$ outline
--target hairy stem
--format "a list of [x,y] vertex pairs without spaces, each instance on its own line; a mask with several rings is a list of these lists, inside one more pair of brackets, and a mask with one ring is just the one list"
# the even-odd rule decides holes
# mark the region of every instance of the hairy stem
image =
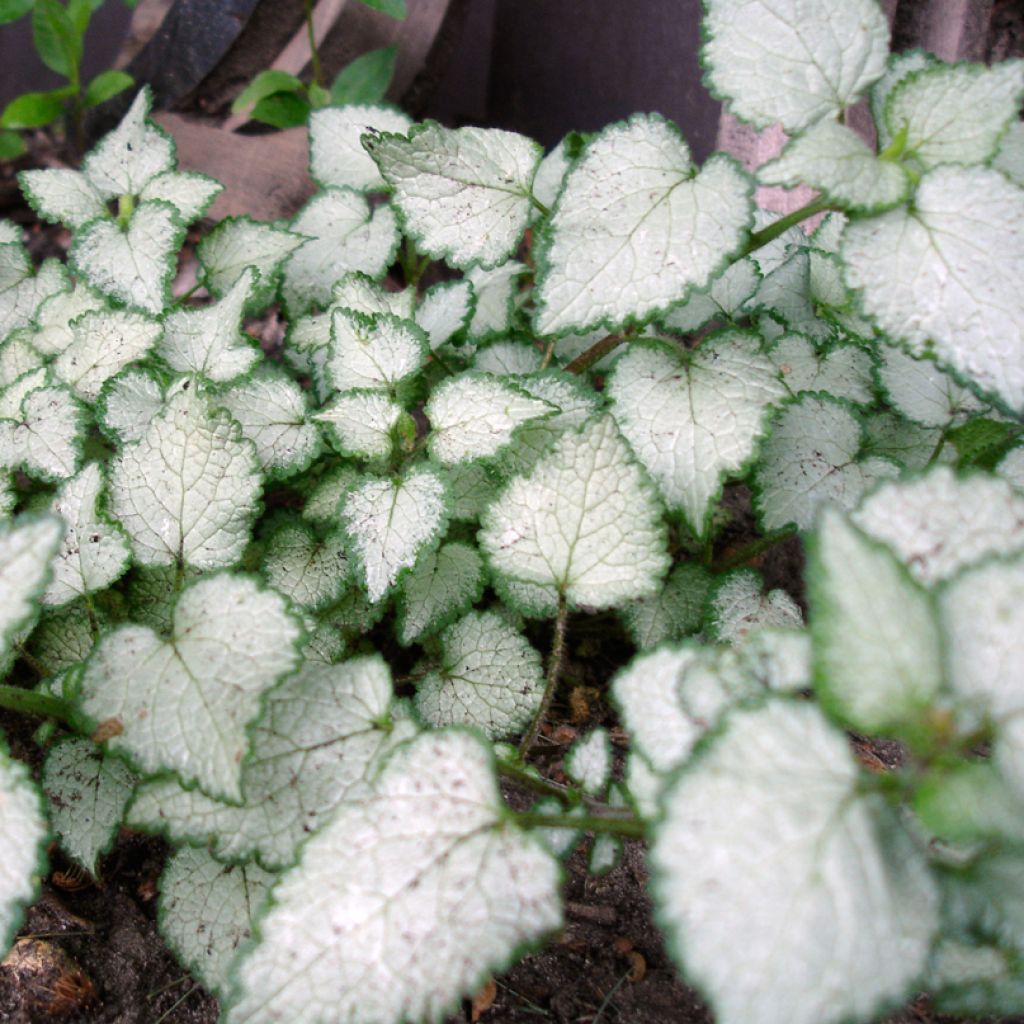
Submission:
[[567,372],[579,375],[631,337],[631,332],[621,332],[609,335],[601,339],[570,362],[565,368]]
[[525,759],[532,747],[549,710],[560,676],[564,654],[568,612],[564,594],[560,594],[557,614],[554,631],[554,638],[549,663],[545,689],[540,706],[529,729],[522,739],[519,749],[520,756]]
[[72,713],[70,704],[66,701],[48,694],[43,694],[16,686],[0,685],[0,707],[22,713],[54,719],[66,723],[70,722]]
[[497,765],[498,774],[514,785],[540,795],[555,798],[567,806],[579,802],[579,794],[575,791],[550,780],[539,777],[510,762],[498,760]]
[[772,224],[752,234],[747,245],[738,258],[746,256],[777,238],[790,228],[819,213],[825,211],[835,209],[830,200],[824,196],[819,196],[804,206],[783,217]]
[[528,828],[563,828],[598,833],[609,833],[628,838],[644,838],[646,834],[645,824],[630,813],[618,814],[593,814],[578,816],[566,813],[556,814],[530,811],[526,812],[513,812],[512,817],[518,825]]
[[734,551],[726,557],[713,562],[712,569],[714,573],[722,573],[737,567],[744,565],[763,552],[795,535],[796,531],[795,527],[790,527],[783,530],[758,539],[747,544]]

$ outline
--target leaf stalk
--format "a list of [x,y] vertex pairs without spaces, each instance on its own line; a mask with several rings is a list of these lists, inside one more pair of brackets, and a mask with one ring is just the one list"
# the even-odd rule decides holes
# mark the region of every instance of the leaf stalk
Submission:
[[69,702],[57,697],[16,686],[0,685],[0,707],[24,714],[28,714],[57,720],[64,723],[71,723],[72,711]]
[[644,822],[629,813],[621,814],[591,814],[580,816],[565,813],[559,814],[529,811],[512,813],[513,820],[520,826],[526,828],[562,828],[597,833],[608,833],[628,838],[644,839],[646,835],[646,827]]
[[554,631],[554,638],[549,663],[546,683],[540,706],[530,727],[520,743],[519,750],[520,757],[525,759],[536,741],[540,728],[546,717],[559,681],[564,657],[568,610],[564,594],[560,593]]
[[632,336],[632,332],[622,332],[611,334],[601,339],[570,362],[565,368],[566,372],[579,375],[585,371]]
[[737,258],[738,259],[748,255],[779,237],[792,227],[819,213],[836,209],[829,199],[822,195],[773,223],[752,234],[746,246]]

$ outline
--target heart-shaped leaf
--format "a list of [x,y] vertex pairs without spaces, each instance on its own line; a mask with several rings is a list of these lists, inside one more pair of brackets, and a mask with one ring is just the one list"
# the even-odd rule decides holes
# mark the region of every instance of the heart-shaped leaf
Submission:
[[691,162],[688,147],[673,125],[655,115],[639,116],[607,128],[594,139],[569,174],[544,235],[540,251],[534,323],[540,335],[580,333],[603,324],[611,331],[628,323],[643,323],[683,299],[690,287],[702,288],[740,247],[752,221],[749,178],[726,156],[712,157],[698,173]]
[[145,775],[171,770],[187,785],[197,785],[210,795],[240,803],[242,763],[250,748],[249,726],[259,714],[262,696],[297,665],[300,626],[287,609],[285,600],[273,591],[261,591],[252,579],[221,574],[200,580],[185,591],[175,607],[172,636],[166,642],[146,626],[124,625],[103,638],[87,665],[81,684],[81,712],[94,723],[119,723],[120,730],[108,741],[110,749],[125,753]]
[[72,266],[96,289],[116,300],[141,311],[157,315],[170,303],[170,284],[176,267],[177,253],[184,239],[185,225],[174,207],[160,200],[139,204],[125,228],[111,220],[95,220],[86,225],[75,237],[69,256]]

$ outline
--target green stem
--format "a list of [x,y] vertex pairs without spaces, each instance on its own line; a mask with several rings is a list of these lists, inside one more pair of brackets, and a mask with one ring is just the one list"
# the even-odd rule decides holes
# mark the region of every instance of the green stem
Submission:
[[701,550],[701,564],[711,570],[713,560],[714,544],[714,538],[709,526],[709,532],[702,545]]
[[623,332],[609,335],[601,339],[570,362],[565,368],[566,372],[577,374],[581,374],[629,338],[633,332]]
[[542,796],[555,798],[565,805],[572,805],[579,802],[578,796],[575,791],[552,781],[537,776],[509,762],[498,759],[497,764],[498,774],[513,784]]
[[90,595],[86,594],[84,598],[84,602],[87,612],[89,622],[90,630],[94,643],[98,641],[100,636],[100,628],[98,619],[94,605]]
[[804,206],[781,218],[770,225],[752,234],[747,245],[738,258],[746,256],[780,236],[790,228],[821,212],[834,209],[830,199],[824,196],[819,196]]
[[794,526],[758,539],[743,546],[725,558],[713,563],[712,571],[716,573],[722,573],[746,564],[764,551],[769,549],[795,535],[796,531]]
[[197,281],[190,288],[175,300],[175,305],[182,305],[188,301],[198,290],[203,287],[203,282]]
[[417,255],[414,241],[407,237],[402,251],[399,257],[399,263],[402,270],[406,285],[414,288],[418,287],[419,282],[431,261],[430,257],[426,256],[421,258]]
[[545,218],[550,215],[550,210],[546,205],[541,202],[531,193],[528,197],[532,206]]
[[511,812],[511,816],[518,826],[528,828],[563,828],[596,833],[609,833],[628,838],[644,838],[646,834],[645,823],[628,813],[620,815],[598,814],[579,816],[567,813],[556,814],[528,811],[526,812]]
[[48,694],[42,694],[35,691],[8,685],[0,685],[0,707],[26,714],[55,719],[65,723],[70,723],[72,712],[70,704],[66,701]]
[[947,428],[942,428],[939,438],[926,464],[926,470],[935,464],[947,442]]
[[546,717],[559,681],[564,655],[568,611],[564,594],[560,594],[554,630],[554,638],[549,663],[545,689],[540,706],[529,729],[522,739],[519,748],[520,757],[525,760],[535,742],[541,726]]
[[314,4],[313,0],[304,0],[305,18],[310,49],[312,77],[313,84],[323,88],[322,73],[318,48],[316,40],[313,13]]

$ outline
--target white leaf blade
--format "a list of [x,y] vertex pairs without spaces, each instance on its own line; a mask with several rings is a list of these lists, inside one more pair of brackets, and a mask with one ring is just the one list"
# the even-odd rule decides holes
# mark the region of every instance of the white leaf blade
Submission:
[[104,309],[106,304],[104,298],[79,280],[74,286],[52,294],[41,303],[35,314],[31,342],[34,348],[45,356],[58,356],[75,340],[71,323],[84,314]]
[[511,330],[521,279],[529,270],[524,264],[516,260],[509,260],[489,270],[477,266],[471,267],[466,276],[473,293],[473,311],[467,331],[468,337],[475,342],[483,342],[506,334]]
[[[722,1024],[767,1024],[783,1016],[795,1024],[838,1024],[840,1020],[868,1018],[882,1005],[906,997],[924,966],[938,925],[938,894],[923,856],[877,797],[856,795],[857,771],[843,735],[830,727],[815,707],[777,699],[758,709],[732,712],[724,732],[669,786],[652,853],[656,891],[662,903],[662,920],[684,969],[708,995]],[[836,940],[821,942],[822,921]],[[779,971],[780,957],[794,969]]]
[[692,289],[685,300],[671,309],[662,320],[668,330],[686,334],[696,331],[711,319],[729,320],[741,317],[747,303],[755,294],[761,279],[761,274],[754,260],[748,257],[734,261],[702,289]]
[[59,546],[63,531],[61,520],[51,516],[22,519],[17,524],[8,523],[0,524],[0,642],[5,653],[12,636],[29,622],[38,609],[37,600],[50,578],[50,563]]
[[184,966],[194,971],[206,986],[219,995],[225,994],[229,985],[229,970],[241,945],[251,937],[257,912],[268,897],[276,877],[252,862],[238,866],[221,864],[205,851],[187,847],[177,851],[168,861],[161,876],[158,915],[161,933]]
[[52,223],[63,223],[75,230],[92,220],[109,216],[103,197],[92,185],[86,175],[78,171],[62,168],[22,171],[17,178],[31,206],[41,218]]
[[853,0],[835,8],[794,0],[709,0],[704,24],[705,42],[702,54],[711,90],[726,99],[733,114],[761,129],[777,121],[790,133],[848,107],[885,71],[889,34],[886,19],[874,0]]
[[570,606],[609,607],[652,593],[668,567],[663,523],[653,489],[639,467],[633,462],[613,420],[607,415],[590,420],[580,431],[564,434],[553,450],[536,464],[528,477],[515,477],[483,516],[479,544],[492,569],[512,583],[525,584],[563,595]]
[[549,416],[557,411],[555,407],[499,379],[471,372],[447,379],[433,389],[424,411],[432,427],[427,447],[432,457],[445,465],[494,457],[511,442],[516,428],[540,417]]
[[9,467],[23,466],[28,473],[45,480],[60,481],[73,476],[80,462],[85,424],[84,408],[65,386],[41,386],[28,392],[21,403],[21,411],[17,419],[0,421],[0,463]]
[[438,630],[463,613],[480,598],[484,585],[483,562],[475,547],[459,542],[450,542],[435,552],[429,552],[420,558],[402,583],[398,599],[397,635],[401,644],[408,645]]
[[863,431],[859,422],[843,404],[824,396],[807,394],[781,410],[762,449],[761,458],[755,474],[755,505],[764,529],[774,531],[793,525],[802,530],[810,528],[818,508],[828,500],[844,508],[854,508],[874,484],[898,475],[898,466],[886,459],[862,456]]
[[778,368],[788,391],[795,396],[803,392],[825,391],[834,398],[844,399],[855,404],[868,405],[873,401],[872,358],[866,351],[854,345],[837,344],[818,351],[803,335],[783,335],[775,341],[769,350],[769,356]]
[[257,222],[245,216],[223,220],[200,242],[196,254],[203,268],[203,280],[208,290],[218,298],[223,298],[236,284],[247,268],[252,267],[259,276],[254,291],[247,302],[247,311],[254,311],[262,308],[272,300],[279,282],[282,262],[306,240],[290,231],[272,224]]
[[158,200],[169,203],[176,209],[183,223],[187,225],[199,220],[224,187],[221,183],[206,175],[193,172],[166,171],[149,180],[139,193],[140,201]]
[[124,195],[138,196],[149,181],[164,172],[173,170],[175,163],[175,148],[172,139],[148,120],[152,97],[149,88],[144,87],[138,94],[117,128],[107,134],[85,159],[82,169],[90,182],[106,200]]
[[372,210],[361,194],[350,189],[331,188],[317,195],[295,218],[289,228],[293,233],[308,237],[306,241],[289,255],[284,263],[282,293],[286,307],[293,318],[315,306],[325,308],[329,305],[334,284],[349,272],[363,272],[374,278],[382,277],[393,257],[399,241],[398,226],[392,209],[388,204]]
[[145,434],[150,424],[163,408],[164,394],[160,384],[149,374],[141,370],[128,370],[105,383],[95,407],[101,428],[119,442],[125,444],[139,441]]
[[390,669],[379,656],[349,658],[336,666],[308,663],[267,695],[261,715],[254,727],[252,754],[242,767],[243,806],[231,806],[166,779],[147,780],[139,789],[129,811],[128,824],[168,833],[170,838],[210,847],[215,856],[228,861],[256,857],[266,868],[279,869],[294,864],[300,843],[327,821],[340,803],[366,799],[379,766],[396,746],[416,734],[414,723],[396,714]]
[[179,562],[207,570],[235,564],[246,546],[261,486],[254,450],[227,413],[210,413],[203,398],[187,385],[170,398],[161,414],[152,421],[141,440],[126,446],[110,467],[110,508],[129,534],[136,560],[142,565],[171,565]]
[[761,575],[755,570],[739,570],[720,577],[713,585],[707,614],[709,635],[718,642],[737,645],[746,639],[748,635],[765,628],[800,628],[804,622],[799,606],[784,590],[775,589],[763,594]]
[[361,389],[387,389],[419,371],[427,356],[426,336],[412,321],[400,319],[388,313],[369,317],[343,308],[334,310],[331,323],[331,345],[324,369],[325,375],[335,389],[342,392]]
[[324,424],[329,430],[340,454],[366,459],[386,458],[392,449],[393,439],[392,432],[404,410],[383,391],[360,389],[342,392],[313,417],[316,422]]
[[704,607],[712,577],[702,566],[691,562],[682,562],[675,567],[666,579],[664,585],[656,594],[625,606],[621,611],[621,618],[635,646],[641,651],[653,649],[665,641],[677,641],[690,634],[698,632],[702,626]]
[[415,315],[416,324],[426,333],[430,350],[435,351],[453,337],[466,329],[475,310],[475,300],[473,287],[467,279],[453,282],[442,282],[425,291]]
[[297,383],[284,374],[269,372],[240,381],[214,400],[227,409],[241,427],[242,435],[253,443],[259,464],[269,478],[286,477],[304,469],[314,460],[322,447],[318,429],[308,421],[308,405],[306,395]]
[[104,483],[99,463],[90,463],[61,488],[51,507],[52,511],[63,518],[65,528],[61,545],[52,563],[53,578],[43,595],[43,603],[50,605],[65,604],[80,596],[104,589],[121,576],[128,568],[131,558],[131,548],[124,530],[100,511],[100,501]]
[[1024,272],[1024,251],[1018,242],[1024,229],[1024,194],[999,173],[983,167],[959,168],[950,166],[926,172],[917,190],[913,210],[899,209],[847,225],[842,248],[848,286],[858,291],[864,312],[895,340],[902,341],[914,355],[932,350],[937,360],[982,390],[993,393],[1012,410],[1024,409],[1024,299],[1018,284]]
[[111,848],[121,825],[126,807],[137,779],[124,762],[116,758],[105,758],[95,744],[87,740],[74,738],[57,743],[51,750],[44,765],[42,782],[48,797],[51,821],[65,852],[95,877],[97,873],[99,858]]
[[969,414],[980,412],[986,407],[972,392],[956,383],[950,375],[942,371],[929,359],[917,359],[893,345],[881,345],[878,372],[879,381],[893,407],[907,419],[927,427],[945,427],[962,420]]
[[826,119],[817,123],[791,141],[781,155],[758,169],[758,179],[766,184],[791,186],[805,183],[817,189],[834,201],[859,212],[878,212],[904,202],[912,188],[911,178],[897,162],[879,160],[856,132],[844,125]]
[[95,403],[105,382],[123,369],[130,363],[145,357],[156,343],[162,332],[159,322],[141,313],[119,310],[86,312],[73,323],[73,341],[59,354],[53,365],[53,371],[58,378],[70,386],[81,399]]
[[347,105],[339,108],[334,107],[313,111],[309,123],[310,174],[322,188],[346,187],[361,191],[381,191],[387,188],[387,184],[374,161],[363,148],[361,137],[368,132],[376,131],[403,135],[413,126],[412,120],[398,109],[376,105]]
[[921,720],[943,684],[940,635],[932,601],[891,554],[858,531],[835,509],[828,509],[820,519],[808,573],[816,688],[828,707],[854,728],[866,733],[890,735]]
[[606,729],[598,728],[593,730],[574,744],[566,756],[565,771],[588,795],[598,797],[604,792],[611,777],[612,765],[612,751],[610,738]]
[[315,610],[340,597],[350,575],[350,569],[342,536],[335,532],[320,540],[303,524],[283,526],[269,539],[261,567],[270,585],[304,609]]
[[474,264],[491,268],[511,257],[527,226],[531,205],[530,186],[541,157],[540,147],[533,141],[515,133],[493,129],[467,128],[451,130],[431,122],[411,128],[407,137],[372,132],[363,143],[393,191],[394,201],[401,213],[406,232],[416,239],[422,252],[463,270]]
[[[227,1024],[261,1024],[297,1018],[316,1024],[354,1015],[388,1024],[410,1019],[438,1019],[463,994],[474,989],[488,971],[500,968],[521,945],[536,941],[560,922],[557,860],[504,821],[487,748],[468,733],[451,731],[426,735],[403,747],[391,758],[377,783],[375,799],[343,807],[331,823],[304,846],[299,865],[281,879],[275,891],[275,907],[260,921],[262,943],[239,964],[236,990],[227,1007]],[[415,972],[401,969],[412,957],[421,965]],[[451,915],[457,913],[460,927],[450,928]],[[305,938],[296,945],[296,926]]]
[[492,739],[510,738],[528,726],[539,708],[544,689],[543,671],[539,654],[520,633],[495,612],[471,612],[441,634],[442,662],[438,670],[429,672],[417,685],[416,708],[424,720],[435,728],[457,725],[475,726]]
[[26,767],[8,756],[5,749],[0,748],[0,883],[0,949],[7,950],[21,922],[23,909],[33,898],[38,888],[38,879],[44,870],[47,827],[40,796],[33,783]]
[[185,591],[175,607],[172,638],[167,643],[145,626],[123,625],[102,639],[87,665],[82,681],[81,710],[93,723],[118,722],[121,730],[108,741],[110,749],[125,752],[145,775],[171,769],[187,785],[199,785],[207,794],[237,803],[241,798],[241,764],[251,745],[247,728],[258,715],[263,694],[296,666],[300,629],[281,597],[271,591],[261,591],[251,579],[223,574],[202,579]]
[[1018,495],[1004,480],[979,474],[959,478],[949,467],[936,467],[916,479],[887,483],[875,490],[852,515],[853,522],[865,532],[886,544],[908,568],[912,578],[929,587],[954,577],[964,568],[990,558],[1011,556],[1024,549],[1024,496]]
[[965,63],[954,65],[937,63],[907,75],[892,90],[885,101],[884,116],[890,137],[905,135],[904,155],[926,168],[947,164],[976,164],[986,162],[994,155],[1000,138],[1010,123],[1016,119],[1024,96],[1024,61],[1005,60],[991,67]]
[[543,237],[536,294],[535,328],[540,335],[582,333],[601,324],[612,330],[628,323],[641,323],[683,299],[689,287],[703,287],[741,245],[751,223],[750,181],[728,157],[714,157],[696,174],[685,143],[672,125],[656,116],[639,116],[609,127],[594,139],[570,173]]
[[661,344],[634,345],[617,360],[608,388],[617,422],[635,452],[657,483],[669,507],[682,511],[690,528],[700,537],[708,530],[712,502],[720,493],[724,477],[739,472],[752,457],[757,442],[767,428],[768,409],[786,395],[775,366],[760,350],[760,342],[752,335],[731,331],[704,342],[690,358]]
[[161,201],[150,201],[139,205],[124,228],[113,221],[103,219],[92,221],[77,233],[69,253],[70,264],[98,291],[141,312],[158,315],[170,304],[170,284],[176,264],[177,254],[185,234],[185,227],[175,207]]
[[699,650],[695,645],[683,645],[665,646],[635,657],[630,664],[616,675],[612,685],[613,696],[621,711],[637,752],[643,756],[655,772],[666,773],[684,761],[707,726],[696,722],[683,707],[679,699],[679,685],[686,670],[697,662]]
[[372,603],[378,603],[397,581],[402,571],[412,567],[421,553],[440,539],[447,520],[445,484],[434,471],[420,468],[412,471],[398,481],[370,477],[348,493],[341,508],[342,518],[354,558]]
[[182,309],[171,312],[164,318],[164,331],[158,352],[172,369],[180,373],[200,374],[212,382],[224,383],[240,376],[250,370],[259,359],[259,351],[241,330],[243,312],[251,296],[256,277],[254,270],[246,268],[241,271],[235,282],[217,303],[197,309]]
[[68,289],[68,277],[64,266],[54,260],[46,260],[37,273],[33,273],[31,261],[21,244],[7,243],[0,245],[0,338],[5,338],[11,331],[30,325],[37,312],[46,299]]

